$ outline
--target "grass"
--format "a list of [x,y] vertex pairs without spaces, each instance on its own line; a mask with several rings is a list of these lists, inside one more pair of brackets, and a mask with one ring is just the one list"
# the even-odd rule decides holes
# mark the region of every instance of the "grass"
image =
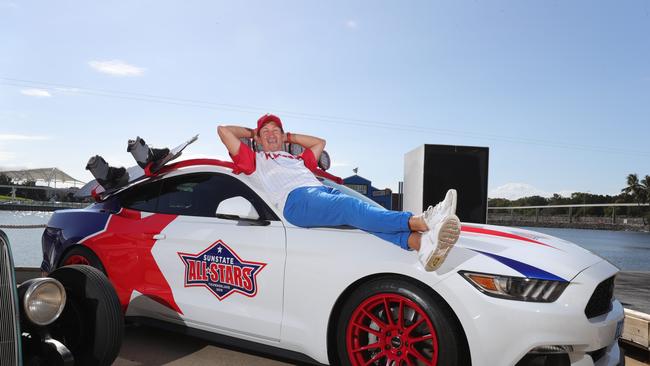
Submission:
[[30,202],[34,200],[30,199],[19,197],[13,198],[10,196],[4,195],[0,195],[0,201],[19,201]]

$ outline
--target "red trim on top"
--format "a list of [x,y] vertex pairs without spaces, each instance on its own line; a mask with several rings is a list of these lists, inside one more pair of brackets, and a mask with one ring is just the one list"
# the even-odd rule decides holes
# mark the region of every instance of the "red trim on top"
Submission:
[[471,226],[467,226],[463,225],[461,228],[461,231],[479,234],[483,234],[501,237],[524,241],[545,246],[557,249],[557,248],[547,244],[531,239],[518,235],[505,232],[487,229]]
[[319,168],[318,168],[314,170],[313,171],[314,174],[323,178],[329,179],[333,181],[338,184],[342,184],[344,183],[342,178],[333,175]]
[[152,172],[151,169],[154,163],[152,162],[148,162],[144,169],[144,175],[148,177],[151,177],[156,174]]
[[[164,173],[168,172],[172,170],[190,166],[203,165],[221,166],[226,168],[235,169],[235,164],[232,162],[215,159],[190,159],[167,165],[165,166],[155,173],[155,175]],[[339,184],[343,184],[343,179],[337,176],[335,176],[319,168],[317,168],[312,172],[316,175],[324,178],[329,179]]]
[[97,193],[97,188],[101,186],[98,183],[91,191],[91,195],[95,201],[96,202],[100,202],[101,200],[101,194],[99,193]]
[[168,172],[177,169],[185,167],[201,165],[205,165],[218,166],[234,169],[235,167],[233,162],[222,161],[217,159],[190,159],[164,166],[159,170],[155,173],[156,175]]

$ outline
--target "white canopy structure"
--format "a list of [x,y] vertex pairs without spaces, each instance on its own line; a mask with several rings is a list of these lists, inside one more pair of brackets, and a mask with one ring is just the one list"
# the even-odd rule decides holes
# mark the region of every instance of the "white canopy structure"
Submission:
[[26,169],[27,170],[0,171],[0,174],[3,174],[9,177],[15,182],[21,183],[27,181],[43,182],[45,184],[50,188],[52,183],[54,188],[56,188],[57,181],[67,186],[77,186],[77,184],[81,185],[85,184],[84,182],[76,179],[66,173],[55,167],[52,168]]

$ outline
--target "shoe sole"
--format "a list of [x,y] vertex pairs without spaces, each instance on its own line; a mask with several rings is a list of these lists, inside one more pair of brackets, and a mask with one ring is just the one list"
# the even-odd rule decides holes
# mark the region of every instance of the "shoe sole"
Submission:
[[454,189],[449,190],[452,192],[453,199],[452,200],[452,209],[450,210],[452,215],[455,215],[457,206],[457,191]]
[[434,271],[439,268],[446,258],[452,248],[458,240],[460,235],[460,221],[456,215],[452,215],[447,218],[440,224],[440,228],[437,234],[437,248],[430,255],[427,259],[425,267],[425,271]]

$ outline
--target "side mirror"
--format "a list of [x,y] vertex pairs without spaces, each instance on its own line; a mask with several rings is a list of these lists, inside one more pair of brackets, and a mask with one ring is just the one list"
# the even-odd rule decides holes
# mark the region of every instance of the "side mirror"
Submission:
[[216,217],[227,219],[236,219],[257,220],[261,219],[258,213],[251,203],[246,199],[240,196],[236,197],[230,198],[225,200],[220,203],[216,211]]

